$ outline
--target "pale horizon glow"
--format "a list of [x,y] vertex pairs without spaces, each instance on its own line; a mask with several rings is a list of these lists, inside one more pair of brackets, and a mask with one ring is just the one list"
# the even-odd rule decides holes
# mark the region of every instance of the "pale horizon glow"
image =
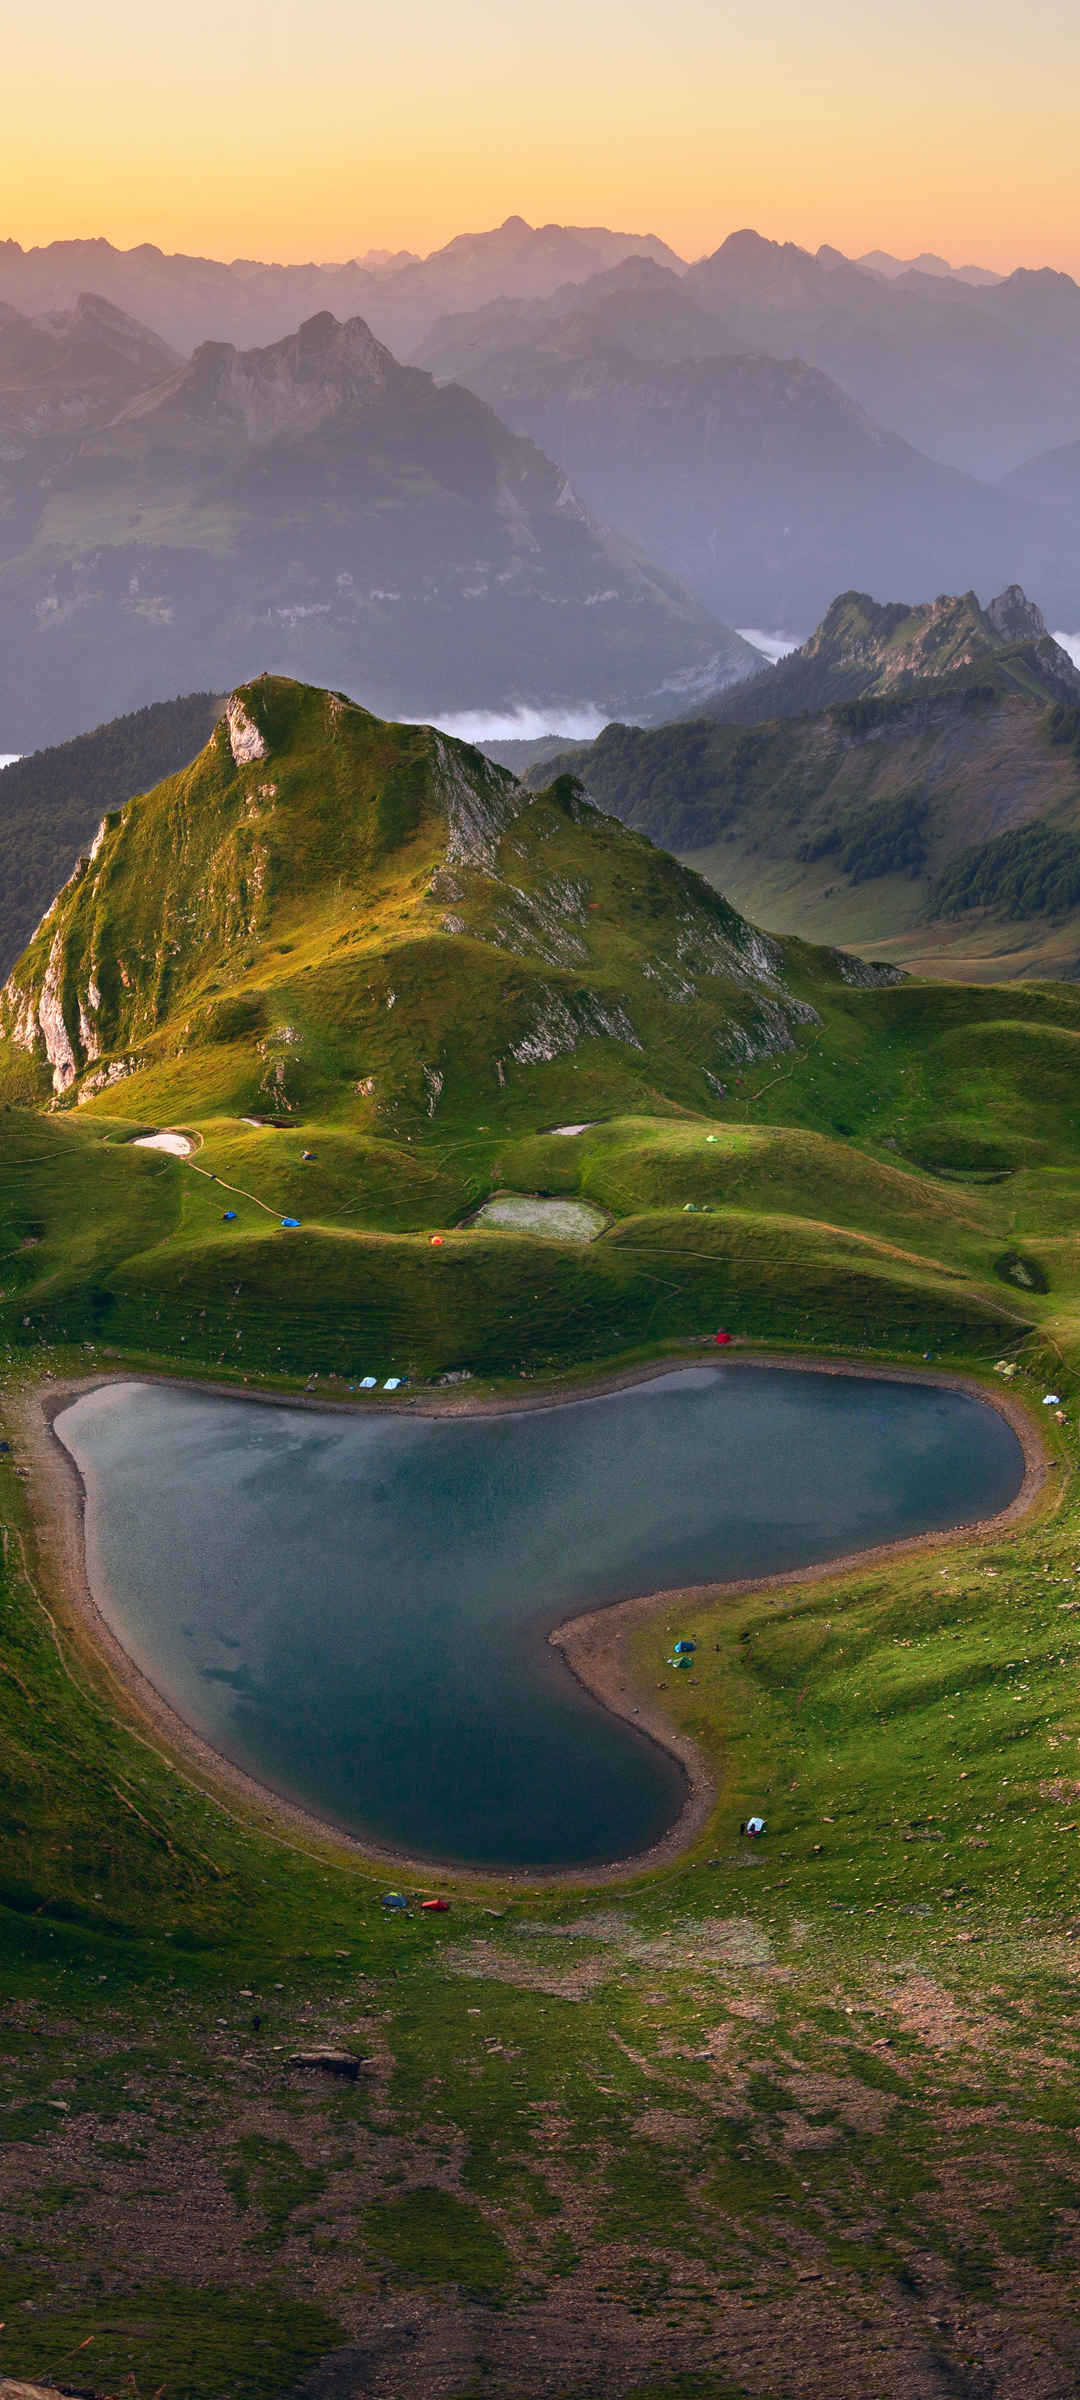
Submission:
[[877,247],[906,258],[931,249],[959,265],[1080,267],[1073,96],[1080,76],[1080,15],[1051,0],[1030,0],[1021,18],[1002,0],[913,0],[905,12],[857,11],[853,0],[826,0],[812,13],[793,0],[754,15],[734,0],[676,0],[661,14],[642,0],[550,0],[544,12],[497,8],[492,0],[417,0],[403,13],[338,0],[202,0],[149,16],[141,0],[103,0],[96,11],[57,0],[50,11],[15,11],[5,33],[5,137],[0,163],[0,233],[26,246],[89,236],[224,259],[343,260],[377,247],[428,252],[459,232],[491,228],[508,216],[658,234],[693,259],[745,224],[812,250],[827,241],[852,256]]

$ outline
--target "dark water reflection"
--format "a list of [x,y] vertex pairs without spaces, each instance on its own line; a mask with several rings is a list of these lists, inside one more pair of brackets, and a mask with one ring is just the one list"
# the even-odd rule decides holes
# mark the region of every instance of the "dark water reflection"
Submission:
[[533,1867],[600,1863],[648,1847],[676,1818],[685,1792],[679,1768],[659,1749],[588,1699],[543,1638],[557,1617],[628,1594],[783,1570],[994,1513],[1017,1494],[1024,1470],[1017,1436],[990,1406],[953,1391],[869,1379],[735,1366],[683,1369],[617,1394],[546,1410],[472,1420],[310,1412],[137,1383],[107,1386],[74,1402],[56,1422],[87,1483],[89,1574],[100,1607],[125,1648],[179,1714],[228,1759],[342,1826],[416,1853],[457,1861]]

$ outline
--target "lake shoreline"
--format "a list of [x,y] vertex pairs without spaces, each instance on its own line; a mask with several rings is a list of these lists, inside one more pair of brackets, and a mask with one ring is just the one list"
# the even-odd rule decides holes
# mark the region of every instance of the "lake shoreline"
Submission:
[[990,1518],[896,1540],[798,1569],[758,1577],[656,1591],[565,1616],[548,1628],[547,1641],[588,1695],[674,1759],[685,1782],[684,1804],[666,1834],[646,1851],[597,1866],[544,1869],[467,1866],[412,1855],[348,1832],[233,1765],[182,1719],[133,1661],[98,1608],[89,1581],[85,1532],[86,1490],[77,1464],[55,1430],[55,1421],[79,1396],[113,1384],[152,1382],[191,1392],[334,1414],[350,1402],[323,1394],[289,1394],[210,1383],[170,1373],[118,1368],[40,1383],[12,1396],[31,1476],[37,1551],[47,1580],[61,1598],[69,1630],[94,1667],[106,1667],[131,1730],[181,1775],[186,1765],[204,1796],[225,1808],[227,1792],[262,1820],[262,1830],[377,1869],[382,1867],[423,1886],[577,1888],[622,1883],[668,1865],[690,1850],[707,1825],[718,1795],[712,1770],[696,1743],[676,1726],[628,1662],[628,1641],[642,1624],[676,1606],[696,1608],[757,1591],[787,1589],[879,1565],[889,1558],[998,1536],[1034,1509],[1054,1464],[1037,1420],[1013,1392],[985,1386],[976,1376],[820,1356],[762,1352],[717,1355],[698,1348],[589,1380],[530,1394],[422,1393],[384,1404],[385,1413],[485,1417],[587,1402],[695,1365],[722,1370],[771,1367],[955,1390],[993,1406],[1015,1432],[1025,1460],[1021,1486],[1007,1508]]

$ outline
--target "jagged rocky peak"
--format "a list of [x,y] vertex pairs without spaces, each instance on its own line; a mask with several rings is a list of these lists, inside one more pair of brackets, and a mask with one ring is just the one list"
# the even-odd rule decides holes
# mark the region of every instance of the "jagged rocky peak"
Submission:
[[[804,668],[846,676],[846,691],[885,694],[916,679],[933,679],[1005,658],[1006,653],[1023,651],[1053,693],[1080,697],[1080,674],[1048,631],[1041,610],[1014,583],[983,607],[975,592],[940,596],[923,604],[879,603],[867,594],[852,591],[838,596],[808,641],[768,674],[768,686],[796,685]],[[833,692],[823,689],[815,705],[845,695],[842,687]]]
[[310,432],[329,419],[370,406],[411,371],[402,368],[359,316],[341,323],[327,310],[304,322],[296,332],[266,347],[244,350],[225,342],[204,342],[178,371],[137,397],[116,420],[118,427],[158,418],[234,426],[253,442],[271,441],[284,433]]
[[1019,585],[1013,584],[988,603],[985,613],[990,622],[1003,638],[1009,641],[1047,638],[1048,630],[1044,616],[1036,604],[1029,600]]

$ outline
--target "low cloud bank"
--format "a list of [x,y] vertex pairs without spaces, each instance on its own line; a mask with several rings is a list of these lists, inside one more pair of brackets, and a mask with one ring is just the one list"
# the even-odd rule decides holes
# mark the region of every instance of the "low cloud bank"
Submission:
[[1075,665],[1080,669],[1080,631],[1072,634],[1061,631],[1055,631],[1052,637],[1058,644],[1070,657]]
[[741,627],[736,629],[743,639],[764,653],[770,663],[775,663],[801,646],[802,637],[779,631],[768,631],[750,627]]
[[494,713],[470,712],[437,716],[430,720],[447,734],[475,745],[516,740],[528,741],[554,736],[574,741],[594,739],[609,721],[609,716],[588,704],[576,709],[553,709],[549,711],[538,707],[525,707]]

